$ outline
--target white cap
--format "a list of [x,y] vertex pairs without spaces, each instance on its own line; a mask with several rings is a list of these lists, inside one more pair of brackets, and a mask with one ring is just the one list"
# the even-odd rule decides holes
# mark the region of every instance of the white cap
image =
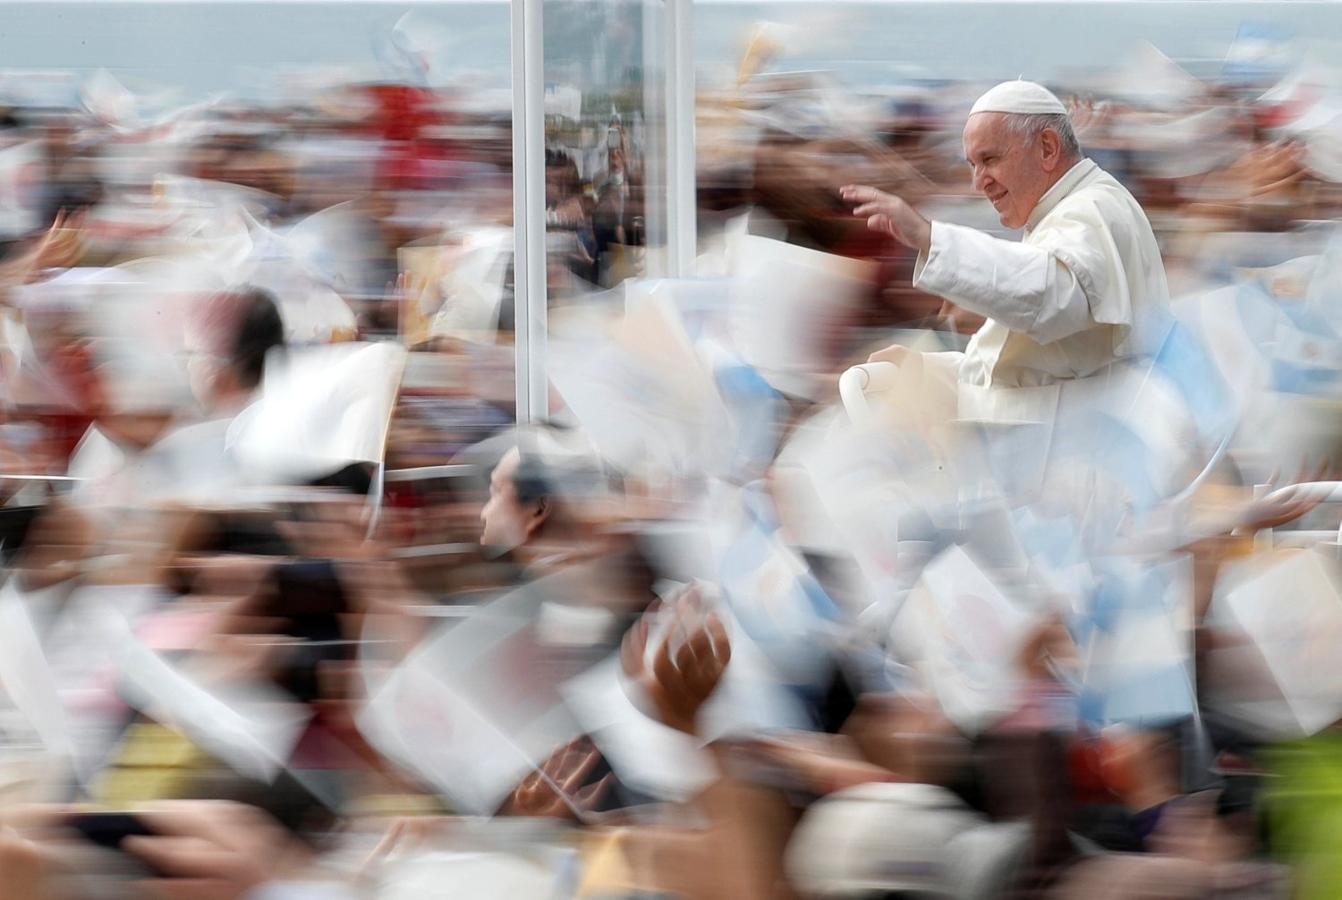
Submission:
[[1067,109],[1053,93],[1037,83],[1020,80],[1002,82],[981,95],[971,108],[970,115],[985,112],[996,112],[1033,115],[1038,114],[1067,114]]
[[873,783],[837,792],[814,803],[799,822],[788,845],[785,858],[788,874],[807,894],[825,898],[863,896],[876,892],[908,891],[931,897],[977,900],[1000,896],[1003,887],[1012,883],[1029,843],[1030,830],[1021,823],[991,823],[969,809],[958,797],[940,786],[910,783]]
[[798,825],[788,845],[786,867],[793,880],[806,894],[824,897],[853,896],[871,892],[901,890],[943,897],[950,895],[951,872],[964,861],[952,857],[948,849],[955,838],[979,824],[979,819],[951,793],[937,786],[908,783],[867,784],[834,793],[812,805]]

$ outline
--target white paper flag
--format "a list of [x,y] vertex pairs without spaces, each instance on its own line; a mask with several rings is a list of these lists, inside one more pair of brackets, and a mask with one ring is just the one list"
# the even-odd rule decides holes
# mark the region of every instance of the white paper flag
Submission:
[[142,643],[126,624],[120,642],[120,682],[123,694],[134,707],[187,735],[194,743],[243,774],[269,783],[281,772],[311,718],[311,712],[283,692],[267,684],[240,681],[220,686],[207,686]]
[[965,732],[975,733],[1013,710],[1021,680],[1015,658],[1038,620],[1038,615],[1006,595],[960,547],[947,549],[923,570],[921,581],[894,622],[892,639],[908,659],[919,663],[948,718]]
[[11,577],[0,590],[0,681],[9,699],[24,716],[48,752],[73,762],[74,747],[55,681],[15,579]]
[[680,802],[688,801],[717,777],[716,766],[695,739],[647,716],[632,703],[623,685],[618,660],[613,658],[568,682],[563,691],[566,700],[622,782],[648,795]]
[[411,768],[444,793],[461,812],[491,815],[523,777],[544,761],[554,749],[582,733],[558,692],[561,685],[582,670],[572,655],[542,642],[536,624],[548,588],[541,581],[482,607],[470,618],[422,644],[380,684],[360,714],[359,725],[366,738],[382,752]]
[[245,415],[238,416],[229,430],[229,447],[249,470],[297,475],[325,475],[353,462],[380,462],[383,457],[387,432],[407,353],[401,346],[388,343],[350,343],[289,349],[286,354],[268,359],[261,395]]
[[1234,586],[1215,599],[1220,613],[1228,613],[1261,654],[1300,731],[1310,735],[1342,718],[1342,670],[1336,650],[1342,638],[1342,575],[1336,561],[1310,549],[1279,553],[1264,567],[1262,560],[1253,560],[1228,574]]

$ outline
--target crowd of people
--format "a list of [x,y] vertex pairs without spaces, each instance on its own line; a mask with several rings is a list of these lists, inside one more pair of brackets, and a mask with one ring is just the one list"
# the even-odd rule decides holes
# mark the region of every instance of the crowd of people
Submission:
[[[699,251],[694,278],[656,279],[652,128],[637,109],[550,110],[546,162],[549,417],[517,425],[509,120],[464,93],[403,84],[330,84],[265,108],[227,101],[156,111],[104,72],[87,79],[78,108],[14,107],[0,121],[0,374],[0,900],[101,897],[288,898],[570,897],[1333,898],[1342,885],[1333,778],[1340,766],[1342,566],[1334,489],[1342,347],[1339,135],[1330,70],[1308,64],[1272,84],[1202,83],[1150,48],[1140,69],[1053,90],[919,82],[870,98],[811,73],[783,73],[767,42],[752,42],[735,87],[703,91],[698,102]],[[1099,328],[1129,369],[1111,397],[1057,417],[964,413],[963,388],[1035,390],[1109,370],[1072,353]],[[1099,300],[1087,260],[1066,255],[1073,231],[1038,217],[1094,187],[1124,209],[1097,211],[1116,247],[1095,266],[1143,263]],[[985,269],[965,247],[1018,236],[1013,253],[1057,253],[1066,263],[1019,296],[1061,296],[1053,325],[1001,312],[1025,255]],[[1046,178],[1027,194],[1019,148],[1037,148]],[[1011,131],[1013,115],[1057,116],[1045,130]],[[984,360],[979,384],[958,360]]]

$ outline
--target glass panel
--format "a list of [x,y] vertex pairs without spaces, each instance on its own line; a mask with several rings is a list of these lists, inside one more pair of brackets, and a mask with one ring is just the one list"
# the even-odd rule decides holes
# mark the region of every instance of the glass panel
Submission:
[[664,173],[661,30],[664,17],[661,3],[648,0],[612,0],[608,2],[549,0],[544,5],[546,104],[546,194],[550,301],[553,305],[658,269],[657,255],[665,246]]

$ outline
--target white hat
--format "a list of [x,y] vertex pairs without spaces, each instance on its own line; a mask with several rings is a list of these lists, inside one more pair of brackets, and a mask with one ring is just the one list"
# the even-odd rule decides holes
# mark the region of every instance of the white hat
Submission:
[[1011,879],[1029,836],[1029,828],[1018,823],[990,823],[964,805],[954,794],[938,786],[908,783],[880,783],[846,789],[815,802],[797,826],[786,853],[788,875],[806,894],[822,897],[856,896],[879,891],[912,891],[934,897],[974,900],[995,896]]
[[1039,84],[1022,80],[1002,82],[981,95],[971,108],[970,115],[985,112],[996,112],[1031,115],[1036,114],[1067,114],[1067,109],[1055,95]]
[[842,791],[816,802],[798,824],[787,849],[787,869],[795,884],[809,895],[825,897],[849,896],[879,890],[913,890],[945,897],[951,861],[945,851],[952,838],[974,826],[975,818],[948,791],[931,785],[896,783],[866,785]]

